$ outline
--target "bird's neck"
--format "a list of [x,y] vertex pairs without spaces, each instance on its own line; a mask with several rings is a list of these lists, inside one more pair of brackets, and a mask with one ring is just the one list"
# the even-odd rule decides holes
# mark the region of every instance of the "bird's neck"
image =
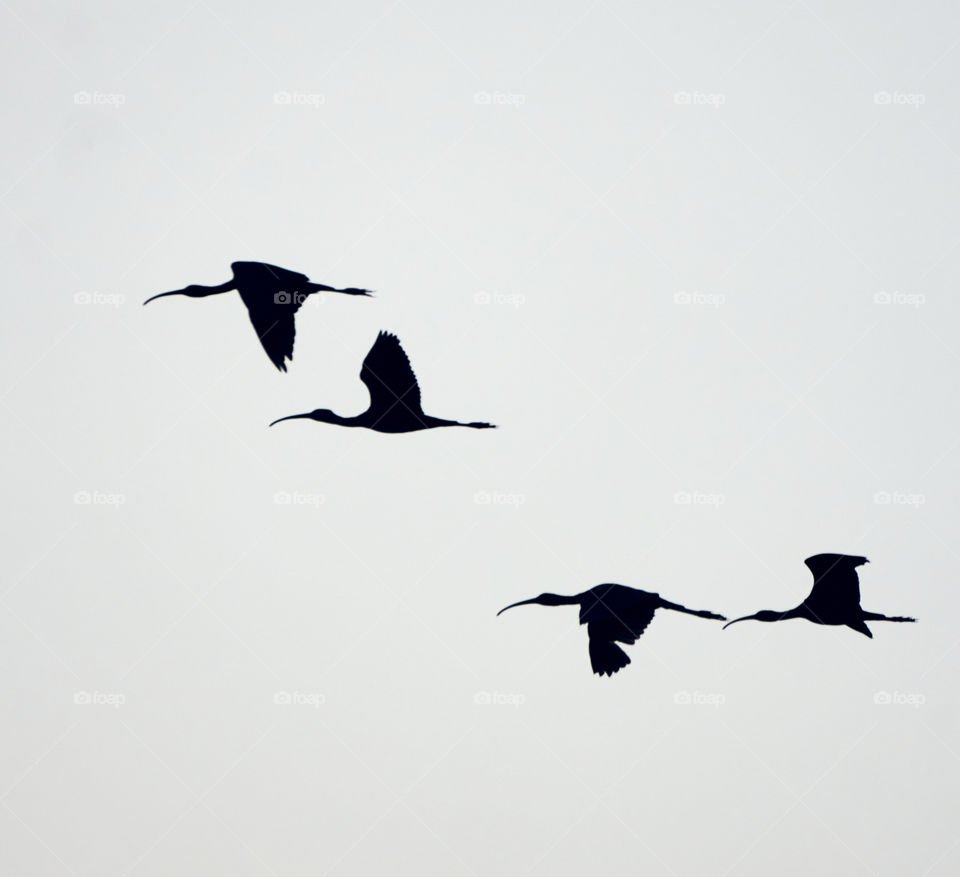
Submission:
[[363,426],[364,424],[360,423],[361,418],[356,416],[352,417],[344,417],[333,412],[329,412],[321,417],[314,418],[323,422],[335,425],[350,427],[354,427]]
[[237,288],[233,280],[231,280],[222,284],[200,288],[207,290],[206,294],[216,294],[231,291]]
[[796,618],[813,618],[813,613],[807,608],[806,603],[803,603],[798,606],[783,612],[780,620],[786,620]]
[[568,595],[548,594],[549,602],[547,605],[579,605],[584,595],[580,594]]

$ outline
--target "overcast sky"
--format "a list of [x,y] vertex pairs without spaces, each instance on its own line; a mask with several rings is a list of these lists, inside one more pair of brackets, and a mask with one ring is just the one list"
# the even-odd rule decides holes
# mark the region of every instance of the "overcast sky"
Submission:
[[[960,345],[960,16],[953,4],[523,2],[74,3],[10,0],[0,8],[5,130],[0,175],[6,287],[0,396],[6,573],[0,591],[3,721],[0,731],[0,872],[20,877],[188,875],[893,875],[958,873],[960,601],[960,422],[956,391]],[[803,558],[826,551],[867,555],[860,581],[866,610],[918,617],[918,625],[872,623],[874,638],[800,621],[733,626],[663,611],[629,653],[633,663],[611,679],[593,676],[575,608],[500,607],[545,591],[572,593],[612,580],[732,617],[799,604],[813,583]],[[375,288],[377,298],[315,297],[300,310],[291,372],[277,373],[259,346],[239,297],[143,299],[191,283],[222,284],[234,260],[266,260],[331,285]],[[425,410],[438,417],[499,423],[498,431],[441,430],[395,437],[298,420],[267,430],[271,419],[320,407],[352,416],[368,404],[358,369],[379,329],[397,332],[419,377]]]

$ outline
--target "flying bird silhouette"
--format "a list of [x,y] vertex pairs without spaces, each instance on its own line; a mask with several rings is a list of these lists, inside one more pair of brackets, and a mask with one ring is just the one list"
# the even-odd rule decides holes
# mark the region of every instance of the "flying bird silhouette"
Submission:
[[287,371],[286,359],[292,361],[295,333],[295,314],[309,295],[320,292],[333,292],[351,295],[370,296],[371,290],[352,288],[341,289],[310,282],[306,275],[266,263],[239,261],[232,264],[233,277],[225,283],[217,286],[190,285],[182,289],[161,293],[146,300],[144,305],[160,297],[178,295],[199,298],[236,290],[247,307],[251,322],[266,353],[275,366],[282,371]]
[[567,605],[580,605],[579,622],[587,625],[591,666],[595,674],[611,676],[632,661],[616,643],[634,644],[649,624],[658,608],[669,609],[709,619],[726,620],[725,616],[708,611],[692,610],[664,599],[658,594],[611,583],[599,585],[579,594],[568,596],[548,593],[504,607],[498,614],[520,605],[535,604],[550,606]]
[[860,604],[859,580],[856,568],[869,562],[867,557],[825,553],[809,557],[804,562],[811,571],[815,580],[811,592],[799,606],[785,611],[764,610],[729,622],[724,629],[734,623],[745,620],[755,620],[768,622],[799,618],[823,625],[845,625],[871,638],[872,634],[865,621],[915,622],[916,618],[899,616],[893,617],[863,610]]
[[363,363],[360,375],[370,394],[370,404],[366,411],[354,417],[343,417],[328,409],[318,409],[308,413],[287,416],[274,421],[270,425],[293,419],[307,419],[349,427],[361,427],[385,433],[402,433],[447,426],[460,426],[478,429],[496,428],[491,424],[484,422],[461,422],[433,417],[425,414],[421,406],[420,389],[408,359],[396,335],[381,331]]

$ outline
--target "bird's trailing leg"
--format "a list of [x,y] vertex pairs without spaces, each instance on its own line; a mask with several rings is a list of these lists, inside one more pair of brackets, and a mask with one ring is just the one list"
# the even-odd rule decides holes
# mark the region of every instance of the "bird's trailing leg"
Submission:
[[677,611],[703,618],[727,621],[725,616],[705,610],[693,610],[678,604],[667,601],[661,598],[660,603],[660,607]]
[[485,422],[463,422],[425,416],[421,421],[425,428],[448,427],[464,427],[478,429],[488,429],[497,428],[496,425]]
[[337,288],[315,283],[307,284],[311,292],[334,292],[343,294],[354,295],[368,296],[372,297],[373,293],[371,290],[356,288]]
[[863,616],[864,620],[879,621],[902,622],[916,622],[916,619],[912,617],[894,616],[888,616],[878,613],[868,612],[864,611]]

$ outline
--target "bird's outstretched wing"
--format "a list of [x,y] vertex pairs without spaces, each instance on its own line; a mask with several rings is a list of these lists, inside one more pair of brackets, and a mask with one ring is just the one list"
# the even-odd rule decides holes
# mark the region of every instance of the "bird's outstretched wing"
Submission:
[[642,634],[652,619],[656,610],[662,603],[658,594],[639,590],[617,584],[607,583],[595,587],[581,595],[579,619],[580,624],[610,626],[604,629],[608,638],[631,644]]
[[609,611],[597,607],[598,610],[586,616],[581,612],[581,623],[587,623],[589,637],[603,638],[608,640],[632,644],[642,635],[650,623],[655,613],[656,606],[645,606],[636,608],[626,609],[619,608]]
[[402,406],[414,414],[422,415],[420,392],[416,377],[396,335],[381,331],[363,363],[360,378],[368,389],[371,399],[370,412],[381,416],[396,406]]
[[251,322],[269,358],[280,371],[287,371],[286,360],[292,360],[295,336],[295,315],[308,294],[309,280],[305,275],[265,263],[253,262],[234,262],[231,266],[240,296],[248,310]]
[[599,675],[612,675],[630,663],[630,658],[616,643],[634,644],[652,620],[656,607],[651,604],[616,612],[606,619],[586,621],[589,640],[589,651],[593,672]]
[[826,553],[806,558],[805,563],[811,571],[815,580],[812,589],[805,602],[814,609],[817,603],[836,606],[838,604],[859,606],[860,602],[859,578],[855,568],[868,562],[866,557]]
[[299,303],[294,306],[286,306],[282,304],[264,306],[247,304],[250,320],[265,351],[272,362],[281,371],[287,371],[286,360],[292,360],[295,336],[295,320],[294,315],[299,307]]
[[599,634],[594,634],[593,625],[588,625],[589,639],[589,653],[592,669],[595,674],[611,676],[632,662],[629,656],[618,646],[612,641]]

